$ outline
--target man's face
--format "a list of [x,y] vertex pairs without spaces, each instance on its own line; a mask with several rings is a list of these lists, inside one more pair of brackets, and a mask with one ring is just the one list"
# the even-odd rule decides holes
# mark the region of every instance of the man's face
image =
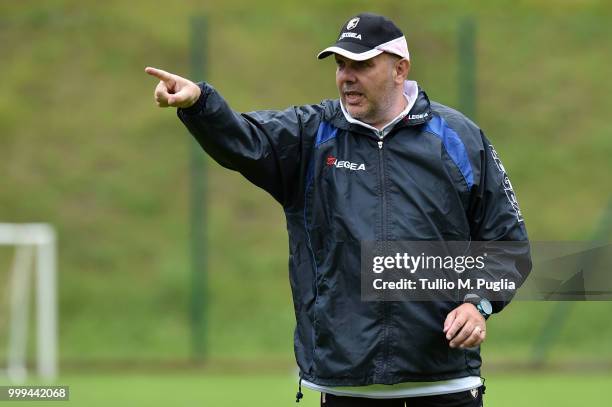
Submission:
[[342,103],[352,117],[372,125],[380,124],[385,118],[393,105],[397,83],[394,73],[394,64],[398,60],[388,54],[384,53],[364,61],[355,61],[337,54],[335,56],[337,66],[336,73],[336,82]]

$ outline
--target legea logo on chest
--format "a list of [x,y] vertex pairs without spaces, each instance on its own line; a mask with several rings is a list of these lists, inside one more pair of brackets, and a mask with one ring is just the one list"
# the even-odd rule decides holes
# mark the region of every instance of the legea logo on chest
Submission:
[[338,168],[347,169],[353,171],[358,171],[362,170],[365,171],[366,169],[365,164],[361,163],[355,163],[348,161],[343,160],[339,160],[333,156],[328,156],[326,160],[327,166]]

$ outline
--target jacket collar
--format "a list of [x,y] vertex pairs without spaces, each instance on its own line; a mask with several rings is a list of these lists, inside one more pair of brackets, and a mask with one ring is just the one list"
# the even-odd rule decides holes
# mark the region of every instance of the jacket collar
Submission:
[[[419,87],[415,81],[406,81],[404,87],[409,103],[406,109],[386,126],[383,130],[383,136],[393,129],[408,126],[415,126],[427,122],[431,116],[431,110],[429,98],[425,92]],[[339,99],[331,101],[327,111],[330,115],[329,119],[335,127],[367,135],[379,135],[379,131],[373,127],[351,117],[344,110]]]

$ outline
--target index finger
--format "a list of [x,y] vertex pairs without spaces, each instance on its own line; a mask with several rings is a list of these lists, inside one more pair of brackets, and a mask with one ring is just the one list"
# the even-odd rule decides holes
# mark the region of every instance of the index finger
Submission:
[[146,73],[159,79],[165,82],[171,82],[173,81],[172,74],[169,73],[163,70],[154,68],[152,67],[146,67],[145,70]]
[[457,314],[456,310],[452,310],[447,316],[444,323],[443,332],[446,333],[451,326],[455,319]]
[[447,340],[452,340],[463,327],[466,324],[467,320],[463,317],[461,316],[457,316],[453,321],[446,333],[446,336]]

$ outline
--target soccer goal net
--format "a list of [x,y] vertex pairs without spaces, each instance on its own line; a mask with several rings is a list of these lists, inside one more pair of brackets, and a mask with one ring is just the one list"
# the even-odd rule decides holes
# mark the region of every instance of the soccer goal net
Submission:
[[[18,224],[0,223],[0,380],[3,375],[11,382],[20,382],[26,380],[29,363],[35,366],[36,371],[39,376],[46,379],[54,379],[58,372],[57,351],[57,299],[56,266],[56,236],[53,228],[47,224]],[[34,344],[28,340],[35,337]],[[29,335],[29,331],[33,331],[34,335]]]

